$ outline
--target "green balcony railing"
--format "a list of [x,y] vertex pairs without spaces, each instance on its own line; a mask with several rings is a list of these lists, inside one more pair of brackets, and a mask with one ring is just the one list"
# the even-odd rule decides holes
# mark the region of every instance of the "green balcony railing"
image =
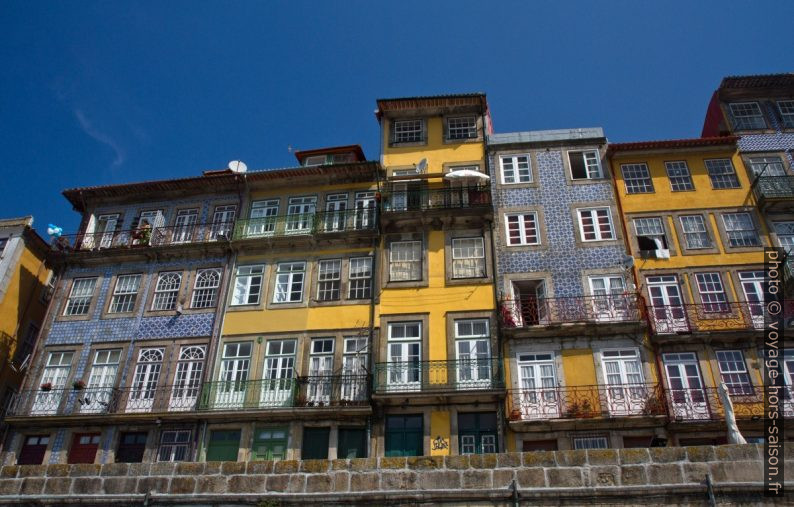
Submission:
[[416,392],[462,392],[488,390],[504,388],[504,379],[500,358],[485,357],[473,359],[445,361],[412,361],[376,363],[373,380],[373,391],[378,394]]
[[282,378],[280,379],[239,380],[216,381],[205,383],[202,390],[199,406],[199,410],[210,411],[245,410],[290,407],[294,406],[297,388],[297,378]]
[[360,209],[284,215],[276,215],[267,217],[243,219],[237,220],[234,231],[233,240],[282,237],[372,230],[376,229],[376,212],[375,208]]
[[781,199],[794,198],[794,176],[786,175],[782,176],[760,176],[755,183],[754,190],[755,195],[758,200]]

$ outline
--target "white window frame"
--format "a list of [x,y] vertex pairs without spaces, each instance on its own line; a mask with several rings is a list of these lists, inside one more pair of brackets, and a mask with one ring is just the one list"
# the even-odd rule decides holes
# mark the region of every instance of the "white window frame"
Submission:
[[609,442],[606,435],[595,435],[591,436],[572,436],[572,446],[574,450],[595,449],[609,449]]
[[[502,155],[499,157],[500,163],[501,182],[506,185],[515,184],[533,183],[533,178],[531,157],[529,153],[523,153],[521,154]],[[527,167],[521,167],[521,164],[525,164]],[[524,162],[518,159],[526,159]]]
[[[610,241],[617,239],[611,213],[611,207],[594,207],[592,208],[580,208],[576,209],[579,226],[579,230],[581,241],[585,242]],[[592,239],[587,239],[585,229],[584,218],[583,213],[591,213],[590,218],[593,222],[593,233],[596,237]],[[601,231],[600,224],[598,220],[598,212],[606,210],[606,219],[609,226],[609,238]]]
[[[372,257],[354,257],[349,260],[349,270],[348,299],[367,299],[371,298],[372,292]],[[359,263],[366,268],[364,270],[358,267]]]
[[[751,214],[747,212],[738,212],[736,213],[726,213],[722,215],[723,226],[728,240],[728,246],[732,248],[755,247],[761,247],[761,240]],[[734,244],[735,240],[741,240],[742,243],[746,242],[747,238],[735,237],[730,233],[741,233],[746,231],[752,231],[754,235],[754,242],[747,244]],[[744,216],[752,228],[747,228],[737,229],[733,228],[736,223],[732,223],[729,229],[729,220],[735,222],[735,219],[740,216]]]
[[[161,431],[157,452],[157,461],[170,462],[189,461],[191,457],[192,437],[192,430],[188,429],[169,429]],[[166,441],[166,436],[170,436],[173,433],[173,438]]]
[[215,307],[217,303],[217,295],[222,274],[220,268],[197,269],[191,301],[191,308],[198,309]]
[[784,176],[787,174],[781,157],[777,156],[757,156],[753,157],[748,157],[748,164],[751,171],[756,177],[763,173],[763,177],[774,176]]
[[[669,250],[669,246],[670,242],[667,237],[664,220],[662,217],[637,217],[632,219],[633,224],[638,241],[641,236],[654,240],[655,244],[656,246],[655,251],[664,250]],[[662,239],[658,242],[655,241],[657,239]]]
[[[481,278],[487,277],[485,261],[485,252],[484,239],[481,237],[470,237],[452,238],[451,244],[452,256],[452,279]],[[476,274],[471,276],[472,271]],[[462,270],[463,276],[460,275]]]
[[[751,101],[749,102],[737,102],[728,104],[735,130],[750,130],[767,129],[767,124],[763,112],[758,102]],[[756,111],[749,111],[754,107]],[[737,109],[744,109],[744,111],[737,111]]]
[[[505,229],[505,242],[506,246],[520,246],[541,245],[539,221],[537,212],[531,211],[532,212],[514,213],[505,213],[504,217]],[[511,237],[511,225],[518,226],[517,230],[519,234],[517,243],[513,243]],[[530,229],[534,229],[534,235],[527,233],[528,224]],[[527,218],[531,217],[529,225]]]
[[[476,139],[478,135],[477,119],[476,115],[466,115],[462,116],[448,117],[446,121],[446,139],[449,141],[456,141],[461,140]],[[453,135],[453,133],[460,134],[466,134],[464,135]],[[461,125],[456,124],[461,123]]]
[[785,128],[794,128],[794,100],[778,100],[776,103],[777,108],[781,118],[782,126]]
[[[423,279],[423,242],[420,240],[411,240],[407,241],[394,241],[389,244],[389,281],[403,282],[420,281]],[[408,268],[405,272],[409,278],[401,278],[395,274],[401,272],[395,269],[395,267],[403,266]],[[398,258],[404,254],[407,255],[404,259]],[[401,248],[405,248],[404,252],[398,252]],[[406,258],[409,253],[411,258]]]
[[[155,287],[151,310],[154,311],[166,311],[176,309],[178,302],[178,298],[181,286],[182,278],[182,273],[177,271],[167,271],[158,273],[158,278]],[[174,285],[172,277],[176,277],[176,282]]]
[[264,283],[264,264],[256,264],[254,265],[248,265],[238,266],[235,275],[235,281],[230,306],[256,305],[260,303],[262,290]]
[[404,119],[396,119],[391,121],[390,128],[390,132],[391,144],[422,143],[426,141],[426,130],[424,118],[408,118]]
[[731,396],[752,395],[754,391],[744,354],[741,350],[734,349],[716,350],[715,355],[717,359],[720,376],[721,381],[725,383]]
[[646,163],[635,163],[633,164],[623,164],[620,166],[623,177],[626,193],[631,194],[653,193],[655,192],[653,183],[649,168]]
[[665,168],[671,187],[671,192],[676,192],[691,191],[695,190],[694,185],[688,165],[686,161],[681,160],[679,161],[665,161]]
[[730,311],[730,307],[727,301],[727,295],[719,272],[699,272],[695,274],[695,282],[704,312],[709,313],[724,313]]
[[134,311],[138,293],[142,277],[142,274],[126,274],[117,276],[115,285],[110,304],[108,307],[108,313],[130,313]]
[[[682,233],[684,237],[684,242],[686,250],[705,249],[713,248],[713,244],[706,225],[705,218],[698,213],[693,215],[683,215],[679,217]],[[699,238],[695,241],[690,241],[691,238]]]
[[[272,303],[277,304],[302,303],[303,299],[306,271],[306,261],[291,261],[277,264],[276,281],[274,289]],[[293,295],[297,293],[299,295],[298,299],[293,299]]]
[[87,277],[83,278],[75,278],[72,283],[70,294],[64,307],[64,316],[77,316],[88,315],[91,305],[92,300],[96,287],[97,277]]
[[[567,152],[571,179],[575,181],[600,179],[604,179],[604,173],[601,166],[600,155],[599,150],[573,150]],[[573,162],[571,156],[574,155],[581,155],[582,159],[582,163],[584,167],[586,175],[584,178],[575,177],[573,171]]]
[[735,189],[742,188],[734,167],[730,159],[706,159],[704,162],[713,189]]
[[336,259],[323,259],[318,261],[317,276],[317,301],[337,301],[341,299],[341,287],[342,261],[341,257]]

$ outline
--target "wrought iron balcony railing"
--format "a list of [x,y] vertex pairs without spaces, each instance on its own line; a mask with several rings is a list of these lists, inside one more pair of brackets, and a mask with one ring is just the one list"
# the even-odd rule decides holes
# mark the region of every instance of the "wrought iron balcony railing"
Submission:
[[486,357],[473,359],[446,361],[413,361],[378,363],[375,366],[373,381],[373,391],[380,394],[389,393],[422,392],[464,392],[504,388],[504,381],[501,362],[499,358]]
[[372,230],[376,229],[376,212],[375,208],[349,210],[273,216],[238,220],[235,226],[234,235],[235,240],[294,236]]
[[537,420],[637,416],[654,416],[667,414],[662,389],[659,384],[618,384],[609,386],[597,385],[510,390],[508,394],[508,416],[511,421],[532,421]]
[[[667,403],[670,408],[670,415],[673,420],[680,421],[698,421],[723,420],[725,416],[724,407],[720,398],[717,387],[705,387],[703,388],[689,388],[665,389]],[[752,386],[748,384],[727,386],[736,419],[761,419],[764,415],[764,386]],[[783,417],[794,417],[794,398],[790,387],[785,387],[781,399]]]
[[756,181],[753,190],[757,200],[782,199],[790,199],[794,198],[794,176],[787,175],[781,176],[761,176]]
[[165,246],[226,241],[231,238],[234,222],[220,222],[208,224],[198,224],[179,226],[156,227],[151,229],[141,229],[94,233],[85,233],[61,236],[52,242],[52,249],[63,252],[90,251],[111,249]]
[[201,395],[199,410],[214,411],[227,411],[283,408],[290,407],[310,407],[366,405],[369,399],[368,380],[366,375],[318,375],[296,378],[216,381],[205,383]]
[[524,328],[534,326],[554,325],[563,323],[596,322],[608,323],[636,321],[641,319],[639,299],[638,294],[619,294],[621,295],[564,297],[560,298],[524,298],[517,300],[504,300],[501,304],[501,317],[503,325],[508,328]]
[[490,188],[486,186],[474,186],[465,187],[431,188],[401,190],[392,188],[392,190],[383,195],[383,212],[398,212],[419,211],[444,209],[491,208],[491,195]]
[[762,329],[764,325],[765,310],[763,303],[729,302],[716,302],[712,303],[653,306],[648,307],[649,318],[653,332],[658,335],[671,334],[685,334],[695,332],[711,332]]

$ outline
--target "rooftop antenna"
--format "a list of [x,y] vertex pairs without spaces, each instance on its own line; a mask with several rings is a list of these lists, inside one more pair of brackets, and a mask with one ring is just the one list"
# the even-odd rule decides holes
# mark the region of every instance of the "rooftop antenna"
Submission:
[[422,173],[426,172],[427,166],[427,159],[423,157],[415,166],[416,173]]
[[247,170],[247,166],[244,162],[235,160],[229,162],[228,167],[231,171],[238,173],[245,173]]

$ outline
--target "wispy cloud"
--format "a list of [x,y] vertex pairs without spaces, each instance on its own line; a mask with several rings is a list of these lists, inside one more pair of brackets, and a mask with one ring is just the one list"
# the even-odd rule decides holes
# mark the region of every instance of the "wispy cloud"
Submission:
[[81,109],[74,109],[74,114],[82,129],[87,135],[99,142],[111,148],[115,154],[115,158],[111,164],[111,168],[118,168],[126,161],[125,151],[117,141],[113,137],[97,128],[86,116]]

